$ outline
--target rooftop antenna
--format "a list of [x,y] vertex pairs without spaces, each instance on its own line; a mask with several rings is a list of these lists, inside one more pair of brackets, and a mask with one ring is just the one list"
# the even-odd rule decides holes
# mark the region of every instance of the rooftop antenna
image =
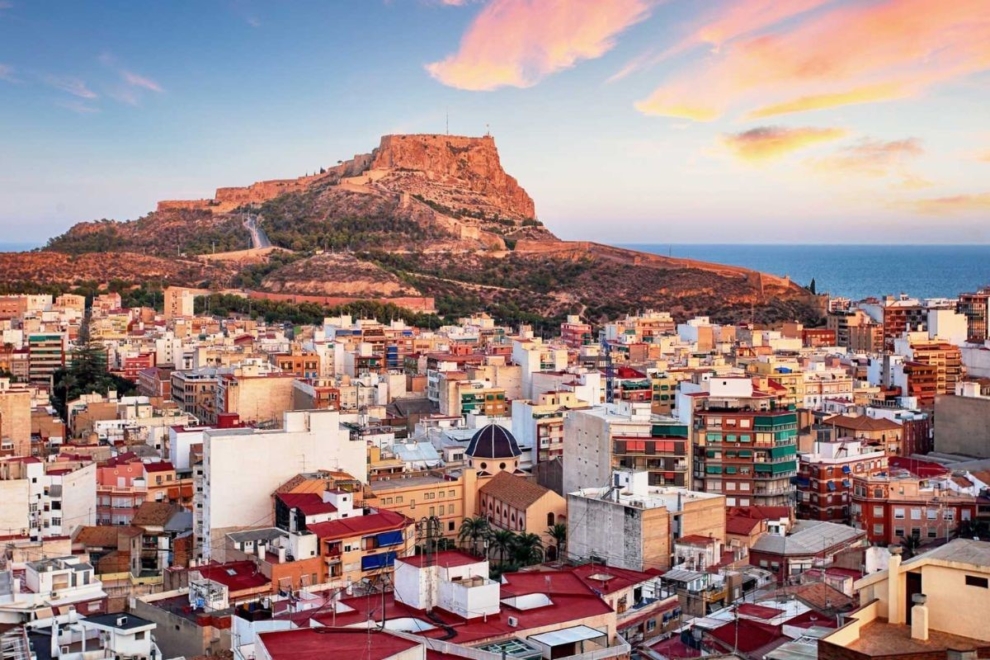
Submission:
[[491,136],[490,129],[490,124],[486,123],[486,137],[490,137]]

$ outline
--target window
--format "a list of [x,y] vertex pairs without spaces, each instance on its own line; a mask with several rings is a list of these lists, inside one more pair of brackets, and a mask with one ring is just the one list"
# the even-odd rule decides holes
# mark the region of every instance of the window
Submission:
[[656,621],[655,619],[651,619],[646,622],[646,632],[651,632],[655,630],[656,626]]
[[937,532],[936,528],[930,527],[925,529],[927,529],[927,537],[931,539],[933,539],[937,537]]
[[882,536],[884,532],[884,526],[881,524],[874,524],[873,529],[873,534],[877,536]]
[[395,503],[399,504],[403,503],[403,496],[396,496],[395,499]]
[[551,512],[547,514],[547,526],[549,527],[553,527],[555,523],[555,516],[553,512]]
[[927,510],[927,519],[930,520],[936,520],[937,518],[937,509],[929,508]]
[[144,640],[146,635],[146,631],[141,631],[137,633],[134,636],[136,640]]
[[967,575],[965,578],[965,582],[966,586],[971,586],[985,589],[990,588],[990,582],[988,582],[988,578]]
[[906,515],[904,508],[894,508],[894,518],[900,520],[905,519]]
[[429,508],[429,516],[432,517],[436,515],[435,509],[436,508],[432,506],[430,507]]
[[450,521],[449,523],[448,521],[448,531],[452,532],[455,531],[455,525],[454,521]]
[[914,520],[920,520],[921,518],[921,512],[920,508],[912,508],[911,511],[911,519]]
[[873,516],[876,517],[883,517],[884,515],[884,508],[881,506],[875,506],[873,510]]
[[455,497],[455,491],[453,490],[449,490],[448,495],[448,496],[452,498]]
[[905,531],[903,527],[895,527],[894,532],[894,536],[898,538],[903,538],[905,534]]

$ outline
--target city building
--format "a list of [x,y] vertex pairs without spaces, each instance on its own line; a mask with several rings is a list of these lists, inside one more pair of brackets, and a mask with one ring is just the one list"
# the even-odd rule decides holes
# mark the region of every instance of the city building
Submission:
[[961,523],[974,520],[977,507],[976,497],[941,487],[938,480],[918,477],[903,469],[892,469],[883,473],[854,475],[851,510],[853,526],[865,531],[869,542],[883,545],[905,544],[911,536],[921,545],[937,540],[950,538]]
[[65,366],[66,358],[67,338],[65,334],[57,333],[46,333],[44,334],[29,334],[27,338],[27,345],[29,357],[29,380],[32,384],[44,387],[51,387],[54,372]]
[[831,442],[815,442],[814,451],[800,454],[797,481],[797,514],[801,519],[849,523],[852,519],[850,513],[853,476],[874,474],[888,470],[887,455],[883,448],[869,445],[860,440],[843,439]]
[[760,506],[793,505],[794,487],[790,480],[797,475],[797,447],[798,425],[797,412],[791,407],[778,407],[771,397],[754,390],[752,380],[748,378],[716,378],[709,382],[709,391],[694,415],[694,487],[705,492],[725,494],[727,506]]
[[521,534],[534,534],[541,537],[547,561],[557,560],[553,539],[548,533],[548,528],[566,523],[567,504],[564,498],[550,490],[526,478],[503,471],[495,475],[478,490],[478,513],[487,518],[491,527],[496,530],[506,530]]
[[959,296],[956,311],[965,316],[967,323],[967,340],[977,343],[982,343],[990,338],[990,296],[990,288],[985,288],[973,293],[964,293]]
[[365,442],[351,439],[350,430],[342,426],[340,413],[333,411],[297,411],[284,414],[282,428],[277,430],[263,430],[255,428],[208,429],[203,432],[203,476],[195,497],[194,522],[197,556],[211,559],[213,549],[222,545],[225,534],[245,528],[271,525],[272,508],[270,496],[283,483],[306,468],[342,471],[363,482],[367,480],[367,447]]
[[778,584],[790,584],[797,580],[801,574],[815,567],[821,568],[832,564],[835,554],[867,544],[866,534],[863,530],[831,522],[799,520],[787,536],[768,534],[761,537],[749,548],[749,564],[771,571]]
[[685,536],[695,535],[725,540],[725,496],[694,492],[682,488],[649,486],[646,472],[616,471],[610,483],[604,487],[584,488],[567,493],[567,554],[571,560],[588,561],[638,571],[649,569],[666,569],[671,567],[675,540]]
[[608,485],[616,468],[647,472],[650,486],[673,486],[685,488],[690,487],[691,446],[689,426],[673,418],[653,416],[650,402],[620,402],[570,412],[565,418],[563,431],[564,493],[573,492],[583,487]]
[[892,549],[887,569],[864,577],[854,584],[860,595],[861,608],[843,617],[843,626],[818,640],[818,659],[837,660],[883,658],[887,660],[913,660],[919,658],[938,660],[957,660],[980,657],[990,653],[990,631],[986,624],[986,612],[990,610],[990,543],[959,539],[933,550],[903,561],[899,548]]

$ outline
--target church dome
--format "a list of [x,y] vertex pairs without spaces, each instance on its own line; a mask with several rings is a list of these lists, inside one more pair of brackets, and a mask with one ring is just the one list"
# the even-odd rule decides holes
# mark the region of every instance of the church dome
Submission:
[[465,453],[472,458],[497,459],[506,459],[519,457],[521,453],[517,442],[511,432],[499,425],[492,423],[478,430],[472,438]]

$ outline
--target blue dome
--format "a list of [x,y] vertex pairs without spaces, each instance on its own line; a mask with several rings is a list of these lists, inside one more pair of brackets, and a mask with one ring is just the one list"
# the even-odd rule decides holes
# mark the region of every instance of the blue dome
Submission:
[[473,458],[496,459],[506,459],[518,457],[521,453],[517,442],[511,432],[499,425],[492,423],[478,430],[472,438],[466,451],[467,455]]

